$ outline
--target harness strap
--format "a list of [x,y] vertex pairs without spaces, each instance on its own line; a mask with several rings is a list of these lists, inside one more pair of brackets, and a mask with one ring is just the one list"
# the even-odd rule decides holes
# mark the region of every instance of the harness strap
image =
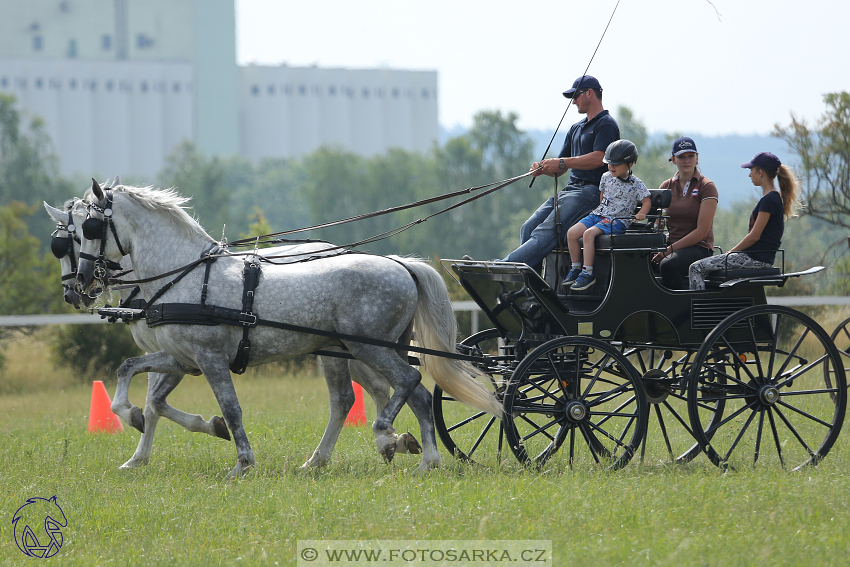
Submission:
[[[240,316],[242,319],[253,317],[256,322],[257,319],[252,312],[256,287],[259,283],[260,271],[260,264],[250,259],[246,259],[243,268],[243,304]],[[230,366],[231,371],[241,375],[247,368],[250,356],[250,350],[249,329],[257,324],[252,325],[244,325],[242,339],[238,346],[236,355]]]

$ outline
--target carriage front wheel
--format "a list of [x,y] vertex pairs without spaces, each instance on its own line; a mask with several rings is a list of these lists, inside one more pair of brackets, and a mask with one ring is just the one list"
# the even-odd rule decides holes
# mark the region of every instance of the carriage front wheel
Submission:
[[561,337],[547,342],[533,350],[521,361],[508,384],[504,398],[506,439],[511,450],[521,463],[541,467],[552,459],[562,445],[566,445],[558,458],[565,466],[616,469],[625,466],[633,457],[645,434],[649,409],[639,375],[633,366],[618,350],[607,343],[587,337]]
[[[432,404],[436,431],[445,447],[458,459],[470,462],[474,461],[495,464],[500,458],[503,446],[504,434],[502,421],[496,417],[458,402],[435,384]],[[505,370],[510,357],[500,353],[500,336],[497,329],[487,329],[471,335],[460,343],[462,351],[467,354],[487,357],[487,364],[477,365],[486,375],[488,379],[485,384],[501,402],[507,378],[500,371]]]
[[[737,469],[759,465],[775,465],[794,470],[806,465],[818,463],[830,450],[839,434],[844,419],[847,397],[845,377],[841,356],[827,333],[811,318],[791,308],[773,305],[761,305],[747,308],[732,314],[715,327],[698,350],[688,381],[688,411],[692,430],[709,459],[719,467]],[[726,404],[722,419],[717,420],[715,409],[718,403]]]

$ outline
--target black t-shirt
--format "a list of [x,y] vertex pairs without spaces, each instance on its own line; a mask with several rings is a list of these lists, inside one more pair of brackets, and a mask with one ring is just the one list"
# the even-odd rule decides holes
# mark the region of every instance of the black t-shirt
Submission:
[[782,199],[778,191],[771,191],[760,199],[752,212],[749,223],[749,229],[752,229],[759,212],[765,212],[770,214],[769,220],[764,228],[758,241],[745,251],[752,259],[772,264],[774,261],[776,252],[779,248],[784,230],[784,211]]
[[[603,110],[589,121],[585,118],[572,126],[565,138],[564,144],[558,157],[577,157],[597,151],[605,151],[609,145],[621,137],[617,123],[607,110]],[[580,180],[598,186],[600,182],[602,175],[608,171],[607,164],[591,170],[571,169],[569,182]]]

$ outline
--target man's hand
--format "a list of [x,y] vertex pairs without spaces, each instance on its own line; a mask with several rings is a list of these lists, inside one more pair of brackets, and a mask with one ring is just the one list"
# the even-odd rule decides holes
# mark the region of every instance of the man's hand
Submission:
[[560,160],[557,158],[552,158],[548,159],[545,159],[539,162],[534,162],[529,170],[534,172],[532,177],[537,177],[541,175],[553,176],[556,177],[566,172],[566,169],[560,169]]

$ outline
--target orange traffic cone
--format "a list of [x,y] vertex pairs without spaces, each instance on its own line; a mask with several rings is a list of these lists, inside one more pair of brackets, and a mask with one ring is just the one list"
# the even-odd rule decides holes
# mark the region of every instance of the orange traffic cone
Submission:
[[88,427],[88,432],[105,432],[114,433],[123,432],[123,427],[118,416],[111,411],[111,401],[109,396],[102,381],[94,381]]
[[352,385],[355,395],[355,401],[345,421],[345,426],[354,425],[352,426],[366,425],[367,423],[362,388],[358,383],[352,381]]

